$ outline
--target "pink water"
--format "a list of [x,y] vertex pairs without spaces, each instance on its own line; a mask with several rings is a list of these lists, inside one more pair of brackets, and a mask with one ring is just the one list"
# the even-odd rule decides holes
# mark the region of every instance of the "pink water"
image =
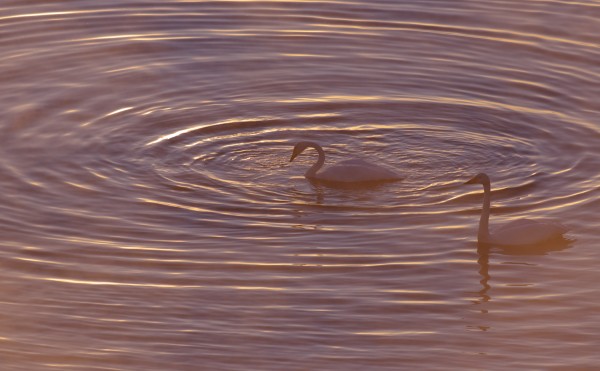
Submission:
[[[0,238],[0,370],[207,370],[592,369],[600,364],[600,221],[600,2],[552,1],[137,1],[55,2],[5,1],[0,7]],[[476,238],[483,189],[461,184],[482,170],[492,177],[492,226],[521,217],[554,219],[571,226],[568,245],[523,254],[477,249]],[[325,148],[328,164],[354,155],[394,168],[405,176],[404,181],[371,187],[334,188],[308,182],[302,175],[317,158],[309,151],[288,163],[294,142],[316,140]]]

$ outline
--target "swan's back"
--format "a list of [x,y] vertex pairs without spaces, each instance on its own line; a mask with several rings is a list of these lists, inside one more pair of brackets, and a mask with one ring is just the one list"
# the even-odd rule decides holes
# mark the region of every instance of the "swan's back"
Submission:
[[402,179],[396,173],[388,169],[378,165],[370,163],[361,159],[351,159],[345,160],[318,172],[317,178],[321,180],[335,182],[365,182],[392,181]]
[[519,219],[506,224],[495,230],[491,235],[492,243],[500,245],[510,246],[525,245],[532,245],[558,239],[563,239],[562,235],[568,231],[568,228],[558,222],[548,221],[541,221],[529,219]]

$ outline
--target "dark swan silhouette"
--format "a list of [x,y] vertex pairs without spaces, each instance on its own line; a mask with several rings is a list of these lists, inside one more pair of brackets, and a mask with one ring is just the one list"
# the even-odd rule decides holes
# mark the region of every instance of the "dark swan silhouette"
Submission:
[[557,222],[549,221],[540,221],[528,219],[521,219],[510,222],[501,226],[490,233],[489,226],[491,187],[489,176],[484,173],[480,173],[464,184],[482,184],[484,189],[483,207],[479,225],[478,236],[478,242],[482,244],[487,244],[511,247],[520,246],[530,246],[563,238],[563,234],[568,231],[567,227]]
[[296,144],[291,155],[290,163],[307,148],[314,148],[318,153],[318,160],[305,173],[306,178],[330,182],[347,183],[393,181],[402,179],[402,177],[393,171],[381,166],[359,159],[351,159],[342,161],[322,169],[325,162],[325,154],[323,149],[318,143],[307,141],[301,141]]

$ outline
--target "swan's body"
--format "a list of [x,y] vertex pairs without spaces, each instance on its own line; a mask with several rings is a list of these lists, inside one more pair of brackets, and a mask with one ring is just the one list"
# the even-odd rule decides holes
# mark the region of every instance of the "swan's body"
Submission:
[[490,201],[491,193],[491,186],[489,177],[485,173],[481,173],[464,184],[482,184],[484,188],[483,208],[480,220],[478,234],[478,243],[506,246],[530,246],[563,238],[563,234],[567,232],[567,228],[563,225],[559,223],[551,221],[540,221],[528,219],[521,219],[510,222],[498,228],[492,233],[489,232]]
[[308,169],[305,174],[306,178],[330,182],[354,183],[359,182],[373,182],[392,181],[402,179],[399,175],[388,169],[378,165],[359,159],[351,159],[342,161],[334,165],[322,169],[325,161],[325,154],[322,148],[318,143],[304,141],[296,144],[289,162],[291,162],[307,148],[313,148],[317,151],[319,156],[317,162]]

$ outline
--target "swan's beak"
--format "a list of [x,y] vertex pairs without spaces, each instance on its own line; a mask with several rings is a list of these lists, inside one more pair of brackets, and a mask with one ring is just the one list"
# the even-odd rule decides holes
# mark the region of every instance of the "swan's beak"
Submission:
[[290,162],[291,162],[299,155],[297,154],[299,153],[293,152],[289,161]]
[[466,184],[464,185],[471,184],[478,184],[479,182],[477,178],[477,176],[476,176],[472,178],[463,184]]

